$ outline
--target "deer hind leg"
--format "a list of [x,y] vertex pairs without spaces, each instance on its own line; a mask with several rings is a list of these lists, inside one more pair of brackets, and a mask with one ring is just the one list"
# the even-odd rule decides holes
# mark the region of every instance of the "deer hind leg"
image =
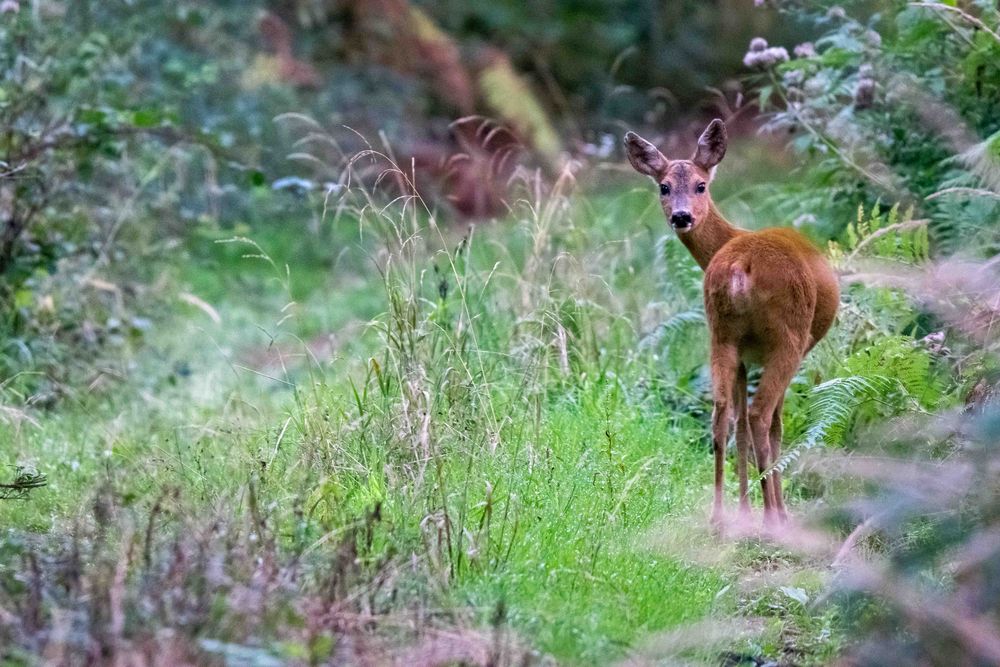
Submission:
[[745,364],[740,364],[738,371],[734,393],[735,418],[736,422],[737,474],[739,485],[739,513],[746,518],[750,515],[750,507],[748,491],[748,475],[747,468],[751,445],[751,438],[748,414],[747,372]]
[[749,409],[750,430],[759,473],[761,474],[761,485],[764,502],[764,515],[766,524],[774,524],[779,518],[783,502],[780,496],[780,475],[767,474],[776,459],[771,456],[775,453],[770,444],[770,437],[776,408],[780,407],[786,390],[798,367],[802,357],[797,353],[790,354],[786,351],[767,360],[754,400]]
[[711,353],[711,370],[714,405],[712,421],[712,433],[715,464],[714,497],[712,516],[712,523],[718,525],[723,521],[723,502],[724,462],[733,410],[732,400],[738,372],[739,358],[735,345],[713,343]]
[[[772,464],[780,461],[783,430],[782,421],[782,415],[784,396],[783,394],[775,408],[769,432],[770,455],[772,459]],[[780,471],[776,470],[771,474],[773,478],[774,498],[779,519],[784,522],[788,518],[782,495],[782,477]]]

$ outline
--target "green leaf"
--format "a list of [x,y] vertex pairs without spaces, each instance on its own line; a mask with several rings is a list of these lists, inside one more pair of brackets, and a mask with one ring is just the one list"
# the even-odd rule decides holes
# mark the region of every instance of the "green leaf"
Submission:
[[84,107],[79,110],[77,116],[78,120],[84,123],[95,125],[99,125],[105,123],[109,114],[106,110],[92,107]]
[[769,101],[773,92],[773,85],[765,85],[767,86],[762,86],[759,92],[758,104],[761,109],[766,109],[769,105]]
[[145,109],[132,112],[131,117],[131,124],[139,128],[151,128],[162,124],[165,120],[164,116],[160,111],[153,109]]
[[16,308],[27,308],[32,305],[34,298],[33,292],[28,289],[19,289],[14,296],[14,304]]
[[784,595],[799,603],[804,606],[809,602],[809,596],[802,588],[796,587],[791,587],[782,586],[779,589]]

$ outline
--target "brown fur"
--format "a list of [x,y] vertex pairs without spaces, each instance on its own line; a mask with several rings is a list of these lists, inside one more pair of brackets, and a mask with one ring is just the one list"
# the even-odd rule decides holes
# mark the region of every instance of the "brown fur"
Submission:
[[[714,404],[712,429],[716,468],[713,522],[722,521],[723,460],[731,422],[735,418],[741,513],[749,513],[746,464],[752,446],[760,473],[766,523],[786,517],[779,471],[767,473],[780,456],[781,416],[784,394],[803,357],[830,329],[839,305],[839,289],[835,273],[821,253],[801,233],[789,228],[773,228],[752,232],[734,227],[717,210],[707,190],[715,168],[725,155],[727,139],[724,123],[715,119],[702,134],[692,160],[671,161],[647,141],[630,132],[625,139],[629,159],[636,170],[653,178],[661,188],[661,202],[666,216],[698,264],[705,270],[704,291],[705,308],[711,336],[711,369]],[[752,404],[747,403],[746,364],[760,363],[764,370]]]

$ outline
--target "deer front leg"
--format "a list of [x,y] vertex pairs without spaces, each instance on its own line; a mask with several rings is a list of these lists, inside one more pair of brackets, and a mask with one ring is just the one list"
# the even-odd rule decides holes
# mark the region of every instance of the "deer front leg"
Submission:
[[724,521],[723,505],[724,463],[726,446],[728,442],[730,423],[732,419],[732,402],[734,386],[736,381],[739,363],[738,353],[734,345],[713,343],[711,354],[711,365],[714,405],[712,423],[712,433],[715,464],[714,497],[712,516],[712,524],[719,525]]

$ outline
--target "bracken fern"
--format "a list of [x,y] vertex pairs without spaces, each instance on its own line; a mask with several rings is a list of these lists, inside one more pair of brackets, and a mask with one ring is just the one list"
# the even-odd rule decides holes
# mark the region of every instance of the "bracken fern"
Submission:
[[808,412],[811,424],[801,439],[773,466],[775,470],[784,471],[805,452],[818,446],[842,442],[855,421],[859,408],[868,402],[877,401],[900,389],[899,380],[883,375],[872,374],[868,375],[856,375],[834,378],[814,387],[808,406]]

